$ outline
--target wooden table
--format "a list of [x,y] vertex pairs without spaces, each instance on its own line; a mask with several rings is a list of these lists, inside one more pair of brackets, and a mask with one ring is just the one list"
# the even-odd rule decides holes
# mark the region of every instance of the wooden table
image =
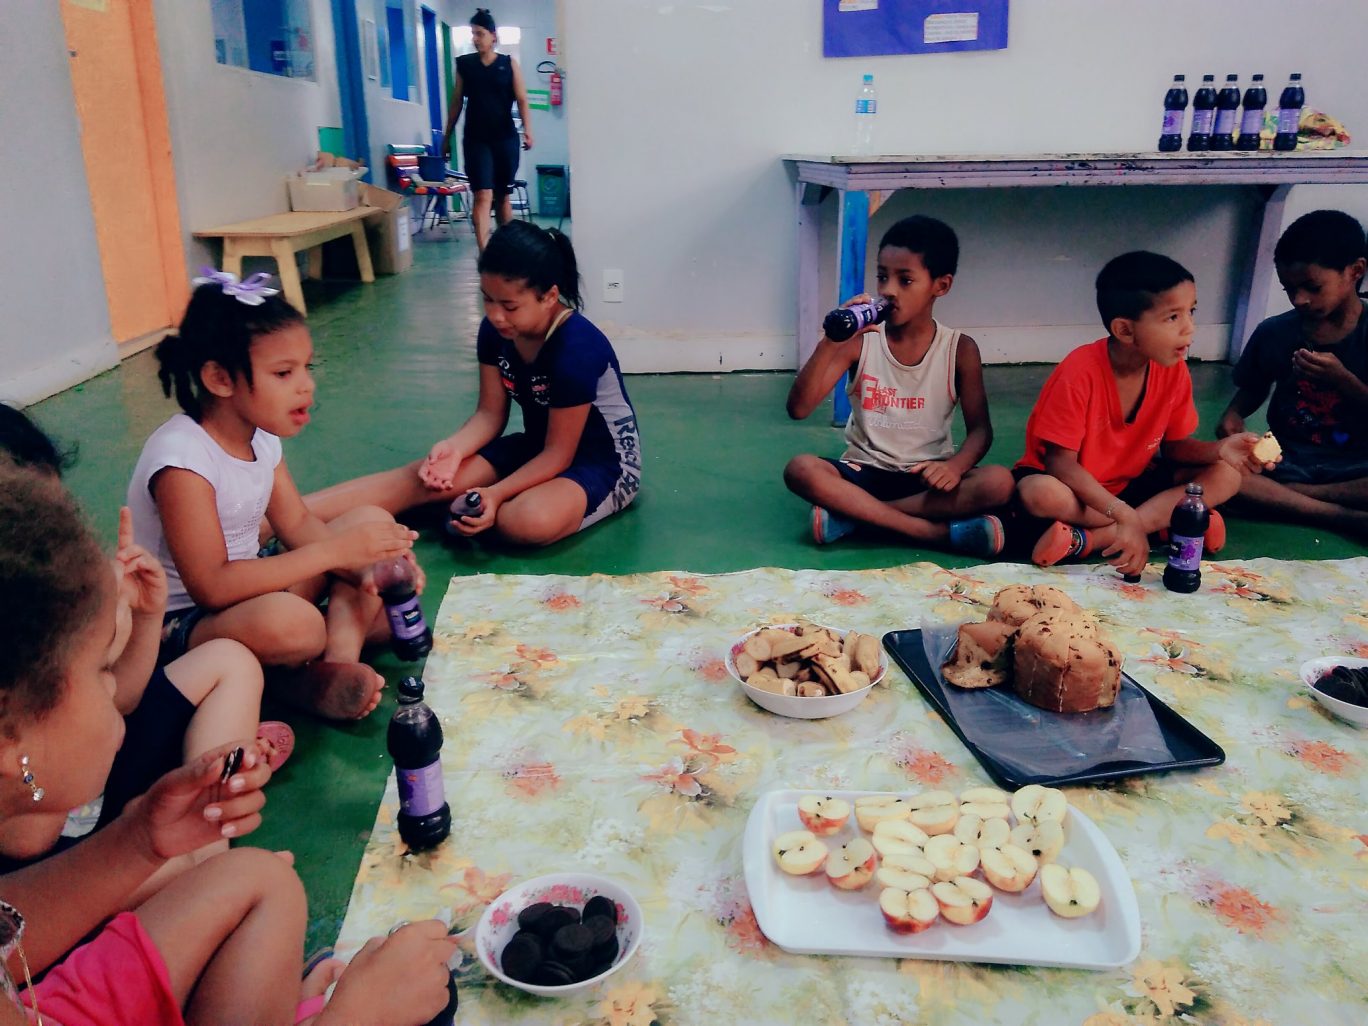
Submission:
[[242,257],[267,256],[275,258],[285,298],[302,314],[308,315],[295,257],[296,252],[308,250],[308,275],[312,278],[321,277],[322,263],[321,244],[348,235],[353,239],[361,281],[373,283],[375,278],[363,224],[365,218],[381,212],[375,207],[361,206],[346,211],[334,212],[286,212],[194,232],[195,238],[223,238],[223,270],[241,275]]
[[[1259,152],[949,156],[858,156],[784,155],[782,159],[795,171],[798,238],[798,336],[800,366],[819,340],[821,315],[842,298],[865,291],[865,261],[870,215],[888,194],[899,189],[954,189],[1080,186],[1175,185],[1253,186],[1264,201],[1253,258],[1245,271],[1234,320],[1229,357],[1236,360],[1267,307],[1274,280],[1272,253],[1281,226],[1286,195],[1294,184],[1368,184],[1368,153],[1341,151]],[[820,220],[818,204],[834,190],[839,196],[839,296],[821,296],[819,288]],[[843,424],[849,412],[845,391],[837,386],[835,422]]]

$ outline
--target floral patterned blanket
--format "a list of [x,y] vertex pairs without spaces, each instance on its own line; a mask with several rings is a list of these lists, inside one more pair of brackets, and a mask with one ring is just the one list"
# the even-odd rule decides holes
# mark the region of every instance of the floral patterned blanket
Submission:
[[[1336,562],[1255,561],[1205,564],[1202,590],[1190,596],[1167,593],[1152,566],[1140,585],[1126,585],[1107,566],[1043,570],[1007,563],[951,572],[926,563],[864,572],[760,570],[717,576],[663,573],[623,577],[478,576],[453,579],[442,606],[426,671],[429,699],[444,723],[444,783],[453,814],[452,838],[433,853],[405,857],[393,823],[398,804],[392,777],[354,889],[337,949],[345,955],[398,922],[438,915],[465,930],[510,882],[563,869],[599,872],[627,885],[643,906],[646,939],[634,960],[587,992],[548,1002],[492,981],[471,954],[458,973],[461,1023],[591,1024],[597,1026],[756,1024],[1172,1024],[1359,1024],[1368,1021],[1368,733],[1330,717],[1310,698],[1296,671],[1304,660],[1328,654],[1368,655],[1368,557]],[[1225,765],[1069,790],[1069,798],[1106,832],[1135,883],[1143,924],[1143,951],[1136,963],[1108,972],[790,955],[766,941],[747,902],[740,847],[746,818],[757,796],[775,787],[911,790],[990,783],[985,774],[895,665],[870,698],[846,716],[813,722],[776,718],[749,703],[723,667],[726,647],[751,626],[801,617],[878,634],[934,619],[980,618],[998,588],[1017,582],[1055,584],[1102,617],[1125,654],[1128,672],[1225,748]]]

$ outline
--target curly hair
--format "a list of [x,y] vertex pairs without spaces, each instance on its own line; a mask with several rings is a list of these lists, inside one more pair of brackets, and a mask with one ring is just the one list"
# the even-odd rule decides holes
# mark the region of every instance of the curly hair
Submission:
[[0,726],[9,733],[17,720],[41,718],[59,703],[73,643],[90,625],[101,608],[113,580],[107,561],[70,495],[50,476],[0,462],[0,652]]

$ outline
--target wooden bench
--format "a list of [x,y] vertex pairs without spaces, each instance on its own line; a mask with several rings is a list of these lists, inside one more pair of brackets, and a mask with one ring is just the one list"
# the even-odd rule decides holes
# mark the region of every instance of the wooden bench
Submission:
[[223,242],[222,269],[241,276],[243,256],[272,256],[276,261],[284,296],[301,314],[308,315],[295,258],[297,252],[308,250],[308,277],[322,277],[322,243],[349,235],[353,238],[360,277],[363,282],[372,283],[375,278],[363,224],[365,218],[382,213],[376,207],[360,206],[347,211],[333,212],[286,212],[194,232],[195,238],[221,238]]

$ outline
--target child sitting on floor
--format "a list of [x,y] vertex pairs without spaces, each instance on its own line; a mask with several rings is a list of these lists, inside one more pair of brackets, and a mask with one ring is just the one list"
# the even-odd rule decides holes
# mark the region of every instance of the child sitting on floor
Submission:
[[[999,554],[1003,545],[1002,522],[988,511],[1007,504],[1014,486],[1007,468],[977,465],[992,444],[992,430],[978,347],[973,339],[933,319],[934,300],[949,293],[957,267],[958,241],[950,226],[929,217],[913,216],[893,224],[880,241],[877,270],[878,294],[890,303],[885,325],[871,325],[849,340],[837,343],[824,336],[794,381],[786,406],[792,419],[806,419],[848,371],[851,414],[845,430],[846,449],[839,461],[804,453],[791,459],[783,475],[789,489],[812,504],[812,533],[817,544],[827,544],[865,524],[915,541],[989,559]],[[951,438],[955,406],[960,405],[967,434],[957,451]],[[846,305],[869,300],[862,295]]]
[[1108,336],[1071,352],[1048,377],[1027,421],[1025,454],[1014,469],[1021,507],[1030,515],[1052,521],[1033,546],[1032,561],[1043,567],[1099,550],[1125,575],[1138,575],[1148,561],[1149,535],[1165,529],[1188,481],[1201,484],[1211,513],[1204,550],[1218,552],[1225,542],[1225,524],[1215,508],[1237,493],[1243,475],[1260,465],[1252,454],[1258,435],[1235,434],[1215,444],[1190,437],[1199,423],[1185,360],[1193,338],[1197,292],[1192,274],[1169,257],[1141,251],[1124,254],[1107,263],[1096,279],[1097,305]]
[[1319,525],[1368,537],[1368,318],[1359,291],[1368,263],[1363,226],[1341,211],[1319,210],[1297,219],[1280,238],[1274,250],[1275,269],[1294,310],[1265,320],[1254,332],[1234,369],[1233,378],[1238,390],[1217,426],[1218,438],[1244,432],[1246,419],[1269,398],[1267,424],[1282,447],[1282,459],[1264,475],[1244,478],[1236,507],[1270,518]]
[[[614,350],[602,332],[578,312],[582,305],[576,257],[567,236],[520,220],[498,227],[480,256],[478,266],[485,313],[476,342],[480,371],[478,409],[455,434],[434,444],[425,459],[331,487],[305,498],[312,512],[327,519],[365,503],[396,513],[474,493],[480,498],[479,515],[445,519],[453,530],[469,537],[491,529],[511,543],[545,546],[585,529],[628,506],[639,492],[642,463],[637,421]],[[505,434],[513,401],[522,409],[523,432]]]
[[[164,662],[215,638],[231,638],[247,646],[265,666],[294,669],[270,684],[288,701],[333,719],[361,718],[376,707],[384,678],[358,661],[364,643],[388,638],[390,630],[367,570],[379,560],[409,553],[414,535],[379,508],[356,509],[327,522],[306,510],[282,456],[280,437],[293,437],[308,423],[314,390],[311,337],[300,315],[255,276],[244,283],[218,271],[198,282],[179,330],[156,348],[163,391],[175,395],[182,409],[153,433],[143,448],[127,492],[137,538],[161,560],[170,584],[161,655]],[[264,515],[287,552],[258,559],[258,533]],[[315,604],[327,597],[326,613]]]
[[[287,859],[261,850],[234,849],[190,869],[141,904],[133,896],[171,858],[251,832],[259,823],[269,769],[251,742],[238,739],[166,775],[90,840],[32,866],[0,876],[0,938],[7,960],[2,981],[20,980],[23,1012],[0,999],[0,1023],[44,1022],[54,1026],[92,1026],[110,1023],[293,1023],[302,998],[312,998],[322,981],[300,982],[306,910],[303,890]],[[38,806],[62,814],[96,797],[124,736],[113,670],[123,641],[114,576],[71,500],[51,476],[0,465],[0,700],[0,828]],[[452,945],[441,923],[414,924],[352,962],[314,1026],[366,1022],[424,1023],[444,1006]]]

